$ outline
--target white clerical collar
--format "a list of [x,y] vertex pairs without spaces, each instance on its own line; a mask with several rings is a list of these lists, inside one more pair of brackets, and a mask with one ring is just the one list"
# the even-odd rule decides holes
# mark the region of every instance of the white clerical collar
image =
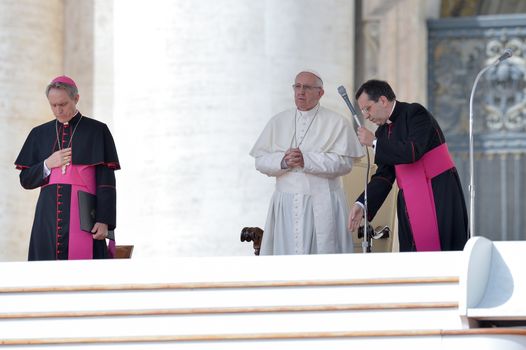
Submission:
[[317,114],[318,111],[321,106],[318,104],[310,110],[306,111],[302,111],[298,109],[297,110],[298,114],[297,112],[298,117],[303,118],[310,118]]

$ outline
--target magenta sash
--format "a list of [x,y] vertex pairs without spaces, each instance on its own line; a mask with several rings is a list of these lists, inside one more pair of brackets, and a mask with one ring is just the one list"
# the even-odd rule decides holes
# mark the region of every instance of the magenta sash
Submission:
[[81,190],[92,194],[96,194],[95,168],[93,166],[77,165],[70,165],[66,167],[66,173],[62,175],[61,168],[53,168],[50,175],[49,184],[67,184],[71,185],[70,217],[69,226],[68,259],[72,260],[81,259],[93,259],[93,237],[91,233],[84,231],[80,229],[80,222],[78,202],[78,191]]
[[408,214],[410,224],[417,251],[440,251],[441,249],[434,197],[431,183],[431,179],[447,170],[452,169],[455,165],[450,155],[446,144],[445,143],[424,154],[422,158],[414,163],[395,165],[397,183],[399,187],[403,192]]

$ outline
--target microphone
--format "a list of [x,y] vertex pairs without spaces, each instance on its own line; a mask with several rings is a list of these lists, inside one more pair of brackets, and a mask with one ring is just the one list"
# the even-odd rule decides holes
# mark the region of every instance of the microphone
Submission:
[[507,59],[511,57],[513,53],[511,49],[509,48],[507,48],[501,56],[497,59],[496,64],[498,64]]
[[489,69],[496,66],[505,60],[511,57],[513,53],[511,49],[507,48],[501,56],[493,63],[485,67],[477,74],[471,91],[469,107],[469,171],[470,183],[468,187],[470,196],[469,221],[469,239],[475,235],[475,193],[474,170],[474,146],[473,123],[474,116],[473,109],[473,103],[477,84],[482,75]]
[[[369,152],[367,146],[364,145],[365,152],[367,157],[367,165],[365,177],[364,200],[363,216],[364,220],[364,228],[365,226],[364,232],[368,231],[369,226],[368,219],[368,192],[367,188],[368,184],[370,168],[371,168],[370,161],[370,157]],[[345,88],[344,86],[339,86],[337,90],[344,100],[352,114],[354,119],[359,127],[362,126],[357,116],[356,111],[351,103]],[[368,234],[365,233],[362,238],[362,249],[363,253],[371,252],[371,246],[372,244]]]
[[352,114],[359,128],[360,126],[361,128],[361,124],[357,116],[356,110],[354,108],[352,104],[349,99],[348,95],[344,86],[339,86],[337,90],[338,90],[338,92],[342,97],[346,103]]

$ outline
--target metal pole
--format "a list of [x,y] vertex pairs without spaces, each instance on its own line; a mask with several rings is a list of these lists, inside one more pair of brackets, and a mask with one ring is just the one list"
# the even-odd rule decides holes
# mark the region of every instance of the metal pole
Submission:
[[476,78],[473,86],[471,92],[469,108],[469,167],[470,179],[469,188],[470,198],[469,221],[469,235],[470,239],[474,234],[475,230],[475,222],[474,218],[475,214],[474,202],[475,198],[474,173],[473,145],[473,103],[475,90],[479,80],[483,73],[494,65],[490,65],[481,70],[478,74]]
[[364,253],[371,252],[372,239],[370,244],[368,233],[368,203],[367,188],[369,179],[370,165],[370,157],[367,146],[364,146],[365,151],[367,156],[367,167],[365,179],[364,198],[364,231],[362,243],[362,252]]
[[476,87],[480,78],[486,71],[492,67],[496,66],[503,60],[502,56],[490,65],[482,69],[477,75],[472,88],[470,97],[469,110],[469,165],[470,181],[469,188],[470,198],[469,221],[469,238],[473,237],[475,234],[475,193],[476,195],[474,180],[474,164],[473,137],[473,103]]

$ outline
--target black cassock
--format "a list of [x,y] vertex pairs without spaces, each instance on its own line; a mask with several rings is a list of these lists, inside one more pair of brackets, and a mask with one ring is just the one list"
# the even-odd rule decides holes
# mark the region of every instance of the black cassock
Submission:
[[[389,119],[391,123],[382,125],[377,129],[376,134],[377,141],[376,145],[375,162],[378,168],[368,184],[368,220],[372,220],[391,190],[393,182],[396,180],[395,165],[402,164],[409,164],[419,160],[424,154],[445,142],[443,133],[434,117],[422,105],[415,103],[411,104],[396,101],[395,109]],[[468,238],[468,228],[467,211],[459,177],[456,168],[452,168],[431,179],[431,184],[434,197],[441,249],[445,251],[454,250],[462,250]],[[397,201],[397,212],[399,224],[399,234],[400,251],[416,251],[415,245],[406,207],[403,190],[399,190]],[[363,204],[363,193],[358,199]]]
[[[84,116],[78,112],[66,125],[54,120],[33,128],[26,140],[15,162],[16,167],[20,170],[20,183],[26,189],[41,188],[36,208],[29,247],[28,260],[51,260],[68,259],[69,233],[70,229],[69,225],[71,205],[72,186],[67,184],[49,184],[50,176],[44,177],[44,160],[59,149],[58,141],[62,148],[72,147],[72,165],[91,166],[95,168],[96,204],[96,222],[107,223],[109,231],[116,228],[116,199],[115,176],[114,171],[120,169],[118,157],[112,136],[106,124]],[[108,254],[105,240],[93,240],[93,258],[107,258]],[[52,169],[57,172],[61,169]]]

